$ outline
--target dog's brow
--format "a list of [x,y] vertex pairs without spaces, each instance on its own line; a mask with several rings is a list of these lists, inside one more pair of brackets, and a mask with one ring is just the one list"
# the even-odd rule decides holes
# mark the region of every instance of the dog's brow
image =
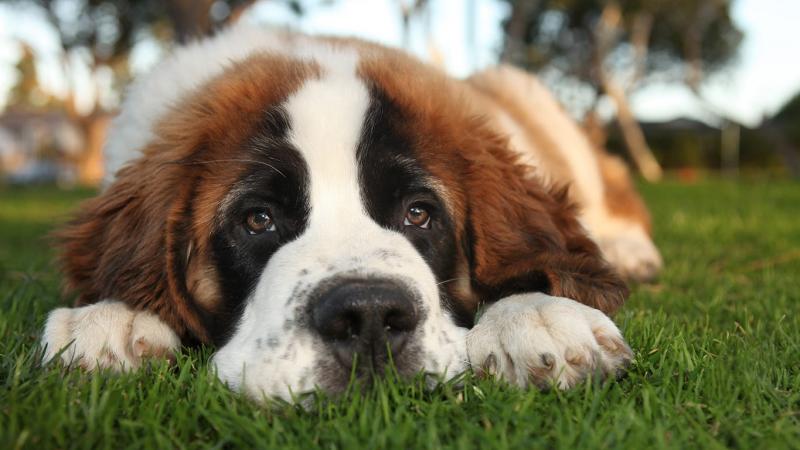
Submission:
[[274,166],[268,163],[261,161],[249,159],[217,159],[215,160],[202,161],[186,162],[182,162],[174,161],[169,164],[188,165],[199,165],[212,164],[222,162],[237,162],[257,164],[265,166],[273,170],[284,178],[288,178],[285,174]]

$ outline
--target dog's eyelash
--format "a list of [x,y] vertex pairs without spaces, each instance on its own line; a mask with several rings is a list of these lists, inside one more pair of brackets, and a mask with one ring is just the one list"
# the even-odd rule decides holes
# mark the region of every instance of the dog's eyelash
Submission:
[[223,162],[237,162],[257,164],[265,166],[273,170],[280,175],[285,178],[287,178],[286,174],[285,174],[274,166],[266,162],[248,159],[218,159],[216,160],[203,161],[187,162],[172,162],[172,164],[185,165],[201,165],[218,163]]

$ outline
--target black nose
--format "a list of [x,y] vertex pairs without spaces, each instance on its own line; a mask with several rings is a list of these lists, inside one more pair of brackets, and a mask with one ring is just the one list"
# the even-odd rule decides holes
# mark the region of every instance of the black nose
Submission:
[[399,284],[389,280],[348,280],[339,283],[322,294],[314,305],[312,311],[313,326],[332,347],[337,360],[347,368],[351,368],[356,357],[360,367],[364,363],[375,369],[383,367],[388,360],[390,351],[394,359],[402,352],[418,322],[418,315],[412,293]]

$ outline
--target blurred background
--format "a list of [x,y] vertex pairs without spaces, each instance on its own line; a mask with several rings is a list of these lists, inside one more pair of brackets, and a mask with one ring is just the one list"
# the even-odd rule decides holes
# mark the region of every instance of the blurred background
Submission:
[[645,180],[657,181],[666,176],[689,181],[717,172],[731,178],[752,174],[800,178],[800,60],[797,55],[800,38],[800,0],[225,0],[0,0],[0,184],[97,185],[103,176],[102,145],[110,119],[115,114],[129,80],[152,67],[173,46],[209,35],[235,20],[284,27],[314,33],[353,35],[405,49],[459,77],[503,61],[534,70],[596,141],[624,157]]

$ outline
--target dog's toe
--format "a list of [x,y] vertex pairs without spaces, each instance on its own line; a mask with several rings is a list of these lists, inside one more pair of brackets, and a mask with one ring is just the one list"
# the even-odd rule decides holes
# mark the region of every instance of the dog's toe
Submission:
[[79,366],[87,370],[106,369],[122,371],[138,368],[145,356],[171,357],[180,344],[177,335],[155,315],[146,311],[134,311],[121,302],[113,301],[103,301],[94,304],[77,308],[60,308],[52,311],[48,317],[42,338],[45,349],[44,361],[49,361],[58,357],[65,364]]
[[632,353],[619,331],[612,321],[600,311],[567,299],[552,297],[542,294],[531,294],[510,297],[499,301],[488,309],[479,322],[468,334],[467,351],[476,373],[481,376],[494,375],[520,387],[533,386],[544,388],[554,385],[562,389],[570,388],[593,374],[600,377],[617,376],[624,371],[632,357]]

